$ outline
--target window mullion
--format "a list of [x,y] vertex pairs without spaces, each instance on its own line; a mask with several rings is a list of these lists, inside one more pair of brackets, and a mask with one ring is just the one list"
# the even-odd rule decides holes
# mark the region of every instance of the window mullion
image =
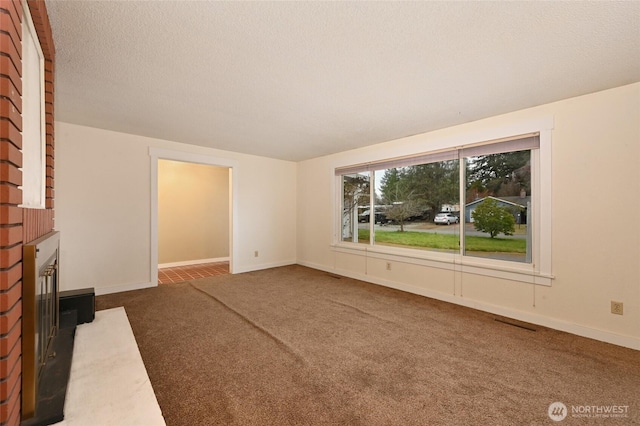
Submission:
[[375,209],[376,205],[375,192],[375,171],[369,171],[370,177],[369,175],[370,183],[370,191],[369,214],[369,233],[370,237],[369,241],[369,245],[374,245],[375,237],[375,233],[374,229],[375,225]]
[[459,255],[463,256],[465,252],[465,241],[466,205],[466,161],[462,155],[462,150],[458,150],[459,155],[458,159],[459,169],[459,196],[460,210],[459,233]]

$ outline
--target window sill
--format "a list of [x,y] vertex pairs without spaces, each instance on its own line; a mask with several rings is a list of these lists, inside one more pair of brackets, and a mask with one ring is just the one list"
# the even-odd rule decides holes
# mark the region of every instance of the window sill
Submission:
[[470,274],[486,276],[538,285],[551,286],[554,276],[537,271],[530,264],[524,264],[515,266],[510,262],[491,259],[471,258],[458,254],[410,249],[385,246],[373,246],[355,243],[340,242],[330,246],[336,252],[350,254],[375,259],[388,260],[396,262],[442,269],[457,271]]

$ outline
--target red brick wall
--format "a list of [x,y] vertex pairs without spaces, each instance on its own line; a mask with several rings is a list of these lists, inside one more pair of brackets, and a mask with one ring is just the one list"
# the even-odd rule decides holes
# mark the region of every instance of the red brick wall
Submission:
[[18,187],[22,181],[21,167],[22,127],[22,99],[21,24],[23,17],[22,3],[18,0],[0,0],[0,425],[20,425],[21,359],[22,269],[22,245],[53,230],[54,212],[54,115],[53,107],[54,83],[54,44],[44,1],[28,1],[32,16],[45,58],[45,101],[46,123],[46,209],[23,209],[17,206],[22,202],[22,194]]

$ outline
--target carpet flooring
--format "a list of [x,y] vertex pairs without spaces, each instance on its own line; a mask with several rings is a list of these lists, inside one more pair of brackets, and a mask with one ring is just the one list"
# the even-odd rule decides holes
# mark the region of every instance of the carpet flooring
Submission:
[[[224,275],[146,289],[96,297],[97,309],[124,306],[167,425],[532,425],[557,424],[548,416],[550,404],[561,401],[566,408],[563,424],[640,424],[640,352],[540,327],[526,328],[511,325],[490,314],[298,266],[291,266],[235,275]],[[595,411],[609,410],[607,416]]]

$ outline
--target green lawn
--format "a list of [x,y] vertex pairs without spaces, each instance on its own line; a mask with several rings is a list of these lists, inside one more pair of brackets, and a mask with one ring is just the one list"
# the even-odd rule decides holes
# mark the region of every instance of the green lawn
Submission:
[[[446,250],[459,250],[459,237],[454,235],[423,232],[376,231],[375,236],[376,243],[401,246],[405,246]],[[466,249],[470,251],[487,252],[520,253],[526,253],[526,239],[521,239],[493,238],[488,237],[468,236],[466,239]],[[369,229],[360,229],[358,233],[358,237],[360,241],[369,241]]]

